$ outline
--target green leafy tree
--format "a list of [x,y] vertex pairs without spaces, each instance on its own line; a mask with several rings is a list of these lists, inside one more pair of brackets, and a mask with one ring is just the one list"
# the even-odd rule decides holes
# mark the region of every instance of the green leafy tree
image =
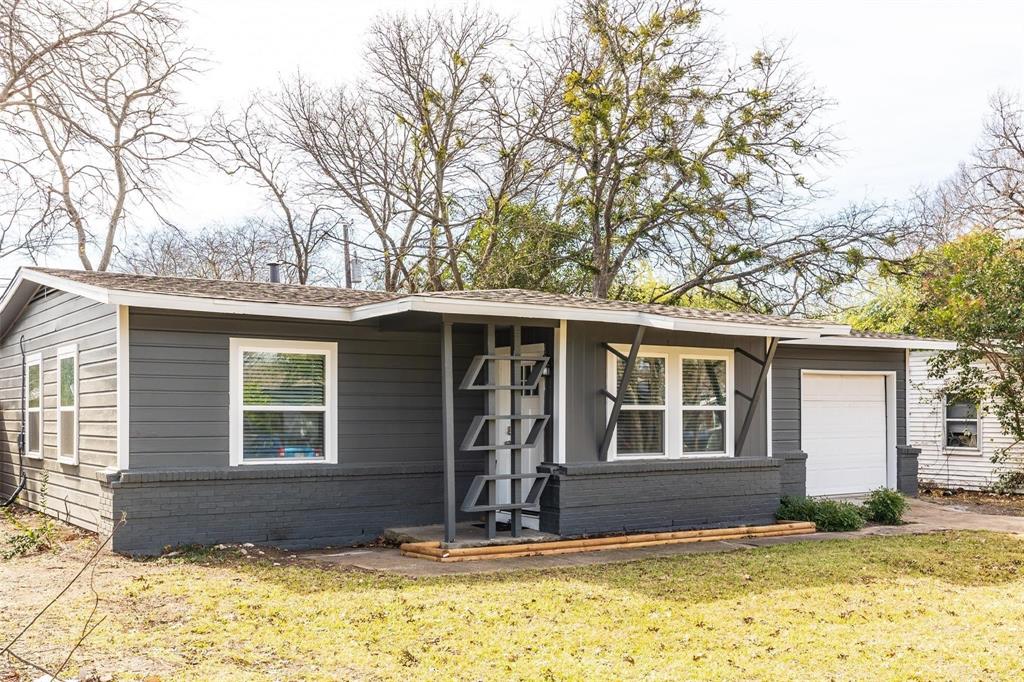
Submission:
[[807,203],[816,197],[813,177],[835,154],[834,137],[818,120],[829,103],[788,60],[784,48],[763,47],[744,61],[734,63],[705,24],[710,12],[697,0],[578,0],[570,6],[566,32],[554,40],[541,65],[554,70],[547,80],[562,83],[562,106],[555,116],[547,140],[563,162],[560,213],[585,228],[579,264],[590,272],[593,296],[611,296],[620,275],[639,259],[648,262],[671,279],[664,298],[725,285],[756,293],[755,298],[781,303],[835,290],[876,260],[888,258],[902,232],[873,209],[852,208],[829,220],[807,221]]
[[547,210],[534,204],[513,204],[496,213],[481,219],[470,230],[464,247],[462,268],[470,289],[513,288],[568,293],[579,293],[586,289],[587,275],[567,256],[578,238],[578,227],[554,221]]
[[[923,257],[917,269],[921,298],[917,323],[921,332],[957,341],[957,350],[939,352],[931,361],[929,372],[932,377],[944,379],[946,393],[975,401],[998,419],[1004,430],[1017,443],[1024,441],[1024,268],[1024,241],[1005,237],[995,230],[978,230],[937,248]],[[1012,471],[1002,478],[1006,487],[1019,487],[1024,481],[1024,472]],[[1008,461],[1009,453],[1007,448],[995,454],[994,461]]]

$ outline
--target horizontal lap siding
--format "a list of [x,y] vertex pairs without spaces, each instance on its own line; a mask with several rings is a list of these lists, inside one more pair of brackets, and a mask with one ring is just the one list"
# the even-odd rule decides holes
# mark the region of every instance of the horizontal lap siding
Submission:
[[[235,337],[328,341],[338,342],[338,407],[339,463],[346,464],[441,461],[441,332],[379,330],[376,323],[354,324],[179,313],[132,309],[130,318],[131,378],[131,468],[192,467],[228,466],[229,460],[229,339]],[[472,357],[482,351],[482,336],[467,328],[455,327],[455,381],[459,381]],[[456,391],[456,434],[465,432],[473,416],[482,412],[481,395]]]
[[[50,291],[44,296],[37,296],[0,344],[0,403],[3,409],[0,424],[0,497],[5,498],[13,492],[18,480],[17,436],[21,429],[21,405],[22,375],[19,339],[24,336],[26,354],[42,353],[43,362],[43,460],[24,458],[29,492],[19,500],[36,509],[45,508],[65,521],[90,529],[97,528],[100,488],[96,475],[104,468],[116,466],[116,337],[117,315],[115,306],[96,303],[66,292]],[[58,464],[56,434],[58,380],[57,349],[77,343],[79,354],[79,465]],[[45,479],[46,500],[39,495]]]
[[[599,444],[603,438],[610,402],[600,391],[605,388],[607,352],[602,343],[633,343],[635,327],[604,323],[570,322],[568,326],[566,367],[569,392],[566,417],[567,461],[571,463],[598,462]],[[646,329],[642,344],[702,348],[741,348],[762,359],[766,350],[766,338],[716,335]],[[766,431],[765,400],[763,396],[755,412],[753,423],[741,456],[766,456]],[[761,367],[738,352],[735,356],[735,388],[749,395],[753,393]],[[734,395],[735,415],[735,432],[738,436],[749,405],[744,398]]]
[[[1020,467],[1024,460],[1024,446],[1014,445],[1013,438],[1004,433],[996,417],[990,415],[981,419],[979,436],[981,447],[977,453],[946,451],[942,399],[938,394],[944,384],[941,379],[928,377],[928,361],[935,353],[915,350],[911,355],[909,400],[910,404],[909,442],[921,450],[918,460],[918,475],[920,481],[948,487],[962,487],[968,489],[984,489],[996,483],[1001,472]],[[991,461],[992,456],[1009,447],[1014,457],[1012,463],[996,464]]]
[[780,345],[772,369],[772,391],[773,413],[772,430],[773,452],[782,453],[801,451],[800,376],[802,370],[845,371],[853,372],[876,371],[896,371],[896,386],[897,444],[907,443],[905,411],[906,398],[905,375],[905,351],[901,349],[872,349],[833,347]]

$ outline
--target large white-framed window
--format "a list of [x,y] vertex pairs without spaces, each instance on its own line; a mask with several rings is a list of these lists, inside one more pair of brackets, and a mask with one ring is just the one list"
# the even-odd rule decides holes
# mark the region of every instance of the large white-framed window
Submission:
[[943,402],[944,410],[943,420],[945,436],[945,450],[972,453],[980,453],[981,422],[977,404],[970,400],[959,399],[954,396],[946,395]]
[[57,416],[57,460],[64,464],[77,465],[79,460],[78,452],[79,430],[78,410],[79,404],[79,384],[78,351],[77,345],[70,345],[58,349],[57,357],[58,377]]
[[[609,459],[618,460],[658,458],[711,457],[732,457],[734,450],[734,354],[733,350],[659,346],[641,346],[634,371],[626,391],[609,452]],[[608,353],[607,391],[615,395],[626,363],[613,353]],[[612,344],[612,348],[628,356],[629,346]]]
[[24,380],[25,404],[26,409],[24,429],[25,447],[25,453],[27,457],[36,458],[42,458],[43,396],[42,354],[26,355]]
[[231,421],[230,432],[230,464],[236,465],[317,462],[336,463],[338,458],[337,423],[337,343],[327,342],[234,338],[230,342]]

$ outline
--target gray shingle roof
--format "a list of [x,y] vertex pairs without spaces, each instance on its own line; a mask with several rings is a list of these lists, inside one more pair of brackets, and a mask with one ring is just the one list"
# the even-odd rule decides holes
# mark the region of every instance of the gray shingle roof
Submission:
[[408,294],[303,285],[156,276],[32,267],[29,270],[87,285],[110,290],[247,302],[316,306],[352,309],[360,306],[404,299],[408,297],[446,299],[511,304],[525,306],[569,307],[582,310],[638,312],[684,320],[724,323],[784,326],[796,329],[815,329],[835,322],[737,312],[590,298],[518,289],[502,289],[434,292]]
[[823,320],[793,318],[752,313],[675,306],[583,297],[518,289],[495,289],[491,290],[447,291],[426,293],[422,296],[528,305],[567,307],[585,309],[626,311],[647,313],[682,319],[747,324],[767,324],[809,328],[819,327],[823,324],[841,324]]
[[252,302],[341,307],[348,308],[395,299],[401,295],[382,292],[291,284],[158,276],[32,267],[30,270],[105,289],[124,291]]

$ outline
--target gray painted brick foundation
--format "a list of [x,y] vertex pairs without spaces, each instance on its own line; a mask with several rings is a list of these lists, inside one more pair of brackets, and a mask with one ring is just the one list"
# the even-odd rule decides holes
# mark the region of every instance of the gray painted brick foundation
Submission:
[[916,497],[918,489],[918,459],[921,449],[908,446],[897,446],[897,490],[907,496]]
[[781,494],[797,497],[806,497],[806,470],[807,454],[801,451],[785,453],[774,453],[774,458],[778,458],[782,462],[781,481]]
[[650,531],[772,523],[780,500],[782,460],[777,458],[752,457],[638,462],[615,462],[581,465],[545,465],[552,476],[542,498],[541,530],[568,536],[637,531]]
[[[158,554],[167,546],[250,542],[292,549],[355,544],[374,540],[386,527],[432,524],[442,521],[442,486],[440,465],[413,464],[401,465],[349,467],[306,465],[285,465],[264,467],[130,471],[112,475],[102,483],[102,494],[110,500],[102,515],[101,528],[108,529],[124,512],[127,524],[118,530],[113,541],[113,551],[129,554]],[[458,478],[459,496],[463,495],[476,470],[462,469]]]

